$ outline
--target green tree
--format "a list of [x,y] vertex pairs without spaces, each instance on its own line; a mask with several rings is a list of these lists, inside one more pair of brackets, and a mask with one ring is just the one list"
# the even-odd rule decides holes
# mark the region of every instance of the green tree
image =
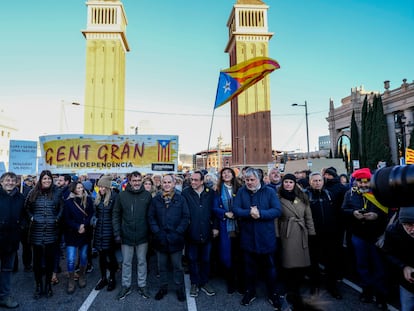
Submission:
[[410,138],[408,146],[408,148],[413,149],[414,149],[414,129],[412,129],[410,133]]
[[391,154],[391,149],[389,145],[389,140],[388,129],[386,121],[386,118],[384,114],[382,100],[380,96],[375,96],[373,102],[372,108],[369,111],[369,117],[371,128],[369,134],[369,140],[367,156],[367,166],[372,169],[376,169],[377,165],[379,161],[385,161],[388,165],[392,165]]
[[361,111],[361,144],[360,163],[360,167],[366,167],[367,149],[367,129],[368,125],[367,123],[368,107],[368,103],[367,96],[365,96],[363,103],[363,105]]
[[351,132],[350,153],[350,170],[352,173],[354,169],[353,166],[353,160],[360,160],[359,143],[360,139],[359,138],[359,134],[358,129],[355,118],[355,112],[353,109],[351,120]]

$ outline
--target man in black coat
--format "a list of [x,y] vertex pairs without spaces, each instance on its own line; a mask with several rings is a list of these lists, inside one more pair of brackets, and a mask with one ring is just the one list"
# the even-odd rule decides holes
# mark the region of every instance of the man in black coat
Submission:
[[1,263],[0,282],[0,307],[11,308],[16,308],[20,305],[11,296],[11,277],[15,255],[19,245],[20,240],[21,228],[24,222],[23,209],[24,211],[24,196],[18,191],[17,184],[17,175],[11,172],[5,172],[0,178],[0,259]]
[[204,185],[204,174],[200,171],[194,171],[191,176],[191,186],[184,189],[182,193],[187,202],[190,214],[190,224],[186,234],[187,242],[187,250],[189,262],[191,286],[190,297],[198,297],[199,288],[210,297],[216,294],[214,290],[208,283],[210,268],[211,243],[213,234],[218,235],[218,232],[213,232],[213,207],[215,195],[214,191]]

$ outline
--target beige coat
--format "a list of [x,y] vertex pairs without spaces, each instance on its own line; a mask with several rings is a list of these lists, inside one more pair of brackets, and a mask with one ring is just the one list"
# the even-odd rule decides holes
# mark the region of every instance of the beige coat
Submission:
[[276,221],[277,231],[281,241],[281,246],[282,266],[285,268],[292,268],[305,267],[310,265],[310,260],[308,242],[308,235],[315,235],[315,231],[310,206],[301,201],[297,198],[292,202],[283,198],[280,198],[282,209],[282,215]]

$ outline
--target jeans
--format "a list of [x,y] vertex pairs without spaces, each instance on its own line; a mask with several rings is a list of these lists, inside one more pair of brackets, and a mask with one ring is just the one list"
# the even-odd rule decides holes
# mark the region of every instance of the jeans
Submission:
[[372,243],[366,241],[358,237],[353,235],[352,238],[352,243],[355,251],[356,263],[356,268],[361,280],[361,288],[374,289],[375,291],[375,295],[380,295],[385,296],[387,292],[385,268],[383,260],[376,246]]
[[181,288],[184,283],[184,275],[182,265],[182,251],[171,253],[165,253],[157,252],[157,260],[159,269],[160,277],[160,282],[162,287],[168,287],[168,260],[170,257],[173,270],[173,276],[174,282],[177,286],[177,288]]
[[408,290],[401,286],[400,287],[400,297],[401,307],[401,311],[413,311],[414,309],[414,293],[409,291]]
[[122,257],[123,257],[122,268],[122,287],[130,287],[132,282],[132,261],[135,250],[137,257],[137,282],[139,287],[146,287],[147,271],[147,262],[146,258],[148,247],[148,243],[144,243],[136,246],[132,246],[124,244],[121,245]]
[[211,242],[199,244],[194,244],[190,243],[187,245],[188,251],[189,268],[190,272],[190,277],[191,283],[196,285],[201,286],[205,285],[208,281],[209,274],[210,270],[210,262]]
[[86,267],[87,263],[87,253],[88,245],[86,244],[84,245],[79,247],[73,246],[68,246],[66,247],[67,267],[67,271],[70,272],[74,272],[75,270],[76,255],[78,248],[79,250],[80,266],[82,267]]
[[3,299],[11,295],[11,278],[13,267],[16,252],[12,252],[7,254],[2,254],[0,257],[1,262],[0,281],[0,299]]

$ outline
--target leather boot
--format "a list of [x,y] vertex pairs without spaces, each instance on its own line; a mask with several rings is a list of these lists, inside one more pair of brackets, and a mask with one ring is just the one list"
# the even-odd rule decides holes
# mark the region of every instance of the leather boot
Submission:
[[116,285],[115,276],[115,272],[110,272],[110,276],[108,282],[107,291],[111,291],[115,289]]
[[35,299],[39,299],[43,294],[43,286],[42,281],[38,281],[40,282],[36,282],[36,286],[35,291],[33,297]]
[[106,277],[102,277],[98,282],[95,287],[95,290],[100,290],[104,288],[104,287],[108,285],[108,281]]
[[76,283],[74,277],[74,272],[69,272],[68,284],[67,289],[67,293],[69,294],[73,294],[75,290],[76,286]]
[[86,271],[86,267],[82,266],[81,266],[79,270],[79,277],[78,284],[80,288],[82,288],[86,287],[86,277],[85,273]]
[[45,290],[44,291],[46,295],[47,298],[49,298],[53,296],[52,286],[51,282],[46,282],[45,286]]

